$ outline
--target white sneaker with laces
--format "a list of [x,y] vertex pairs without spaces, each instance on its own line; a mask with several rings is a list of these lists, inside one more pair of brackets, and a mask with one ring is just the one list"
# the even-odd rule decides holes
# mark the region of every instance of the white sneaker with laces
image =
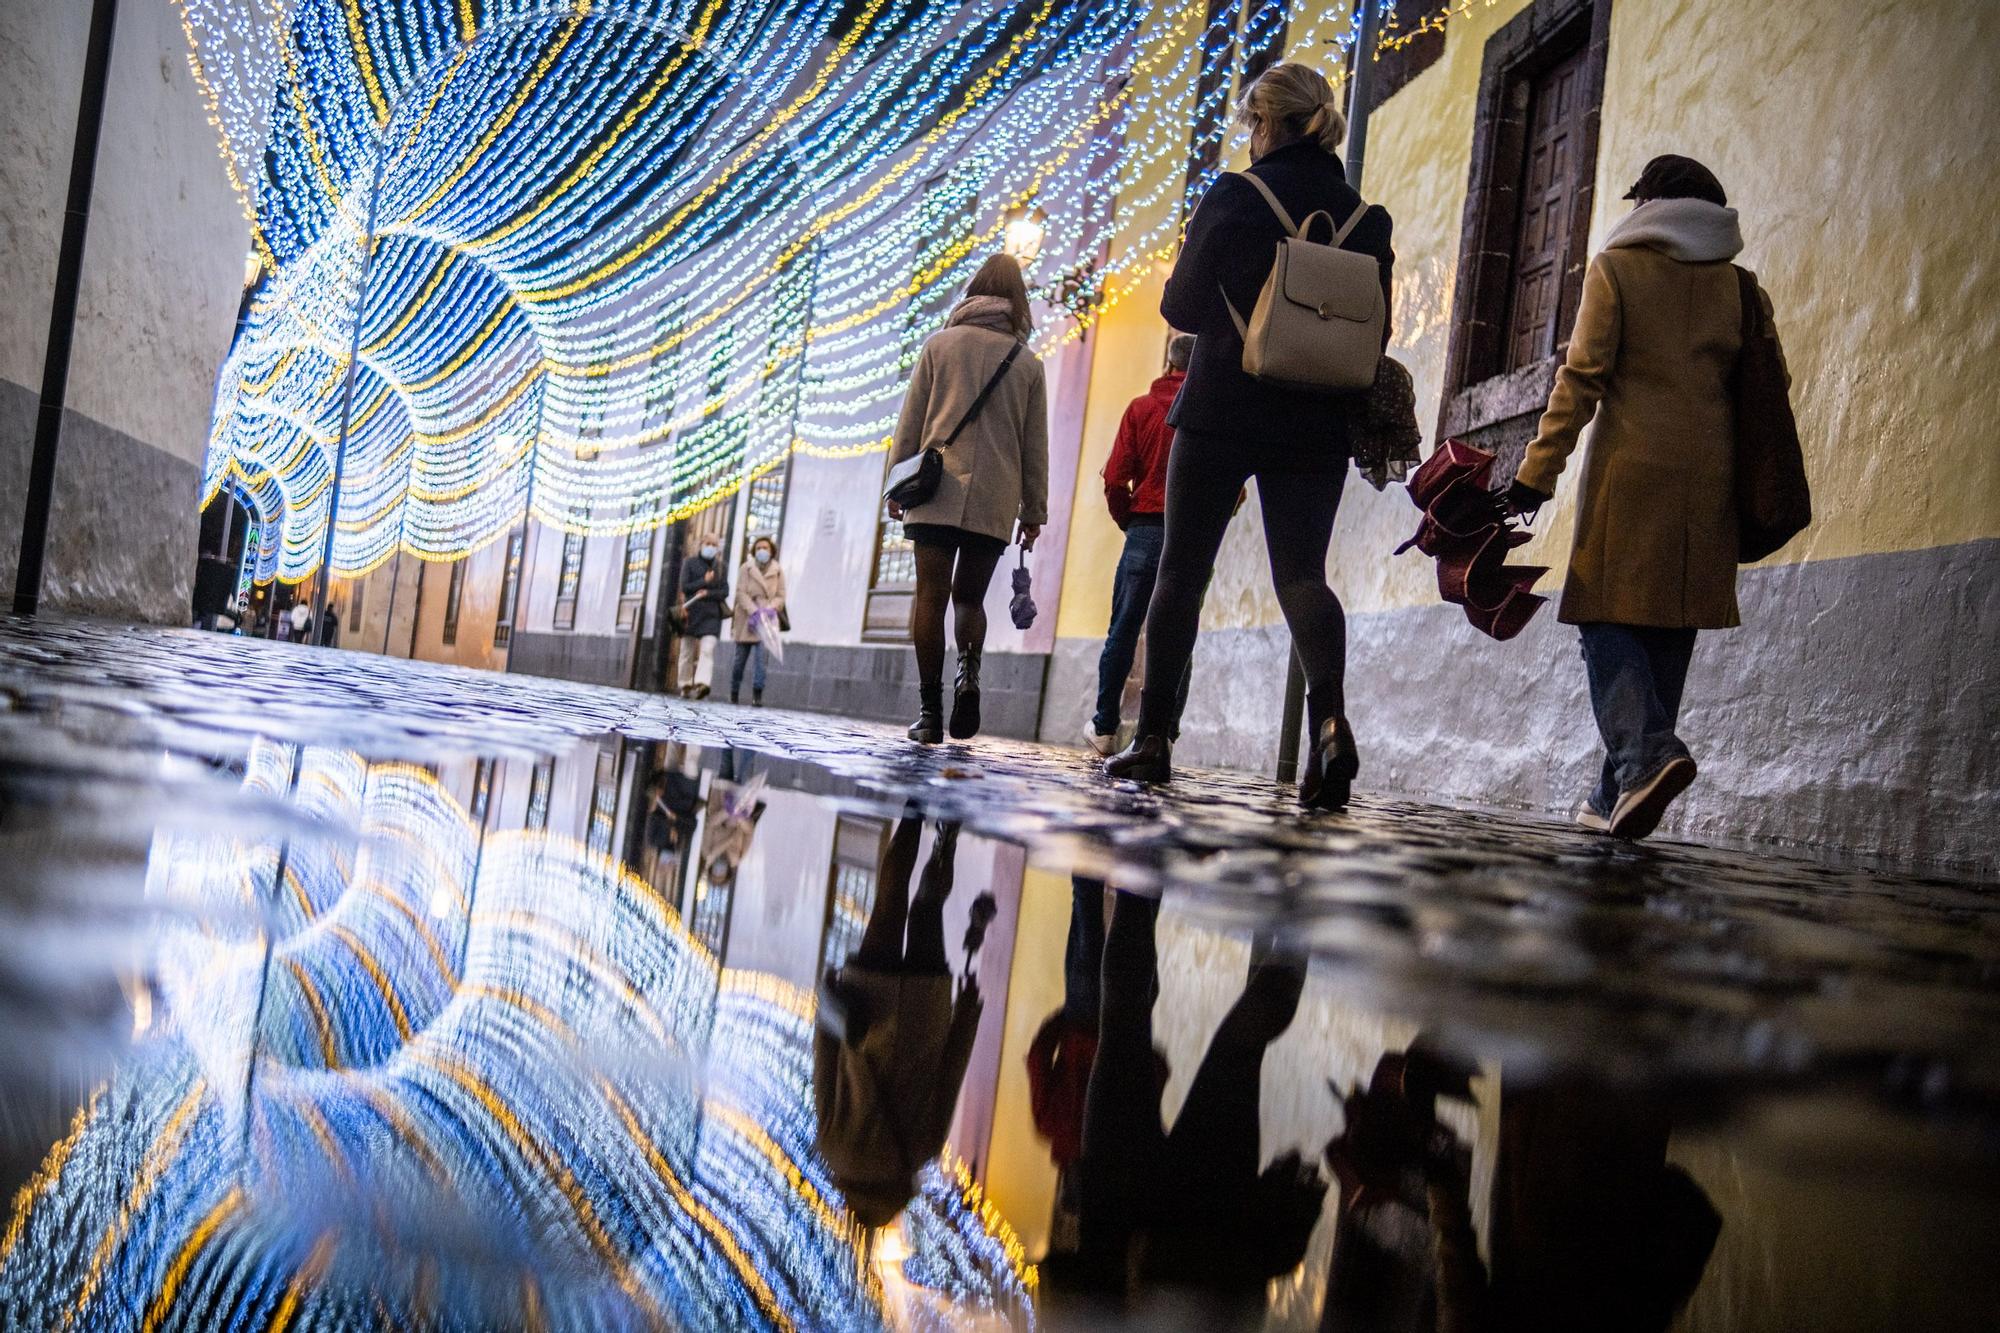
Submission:
[[1101,757],[1109,757],[1119,751],[1118,733],[1103,734],[1097,733],[1092,723],[1086,723],[1085,737],[1087,746]]

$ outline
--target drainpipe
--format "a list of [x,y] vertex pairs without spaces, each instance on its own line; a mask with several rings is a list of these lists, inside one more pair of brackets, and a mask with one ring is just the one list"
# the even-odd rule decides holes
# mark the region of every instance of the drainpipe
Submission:
[[39,608],[57,455],[65,406],[79,292],[116,19],[117,0],[94,0],[73,143],[71,168],[49,322],[49,328],[18,559],[13,611],[16,615],[34,616]]
[[[1359,191],[1363,170],[1374,73],[1374,54],[1379,40],[1381,0],[1358,0],[1359,24],[1353,71],[1348,85],[1350,94],[1345,169],[1348,183]],[[1305,710],[1306,680],[1296,650],[1290,654],[1281,721],[1280,743],[1275,775],[1278,782],[1289,783],[1297,781],[1299,750]]]

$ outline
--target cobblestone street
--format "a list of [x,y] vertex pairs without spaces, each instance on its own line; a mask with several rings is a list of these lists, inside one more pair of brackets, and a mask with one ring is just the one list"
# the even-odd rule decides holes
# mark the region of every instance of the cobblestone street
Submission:
[[998,739],[920,748],[888,726],[831,717],[735,707],[198,633],[14,622],[0,638],[0,681],[13,703],[3,731],[10,765],[62,769],[66,781],[134,782],[130,746],[141,741],[204,753],[244,746],[254,737],[351,748],[371,757],[424,761],[501,753],[544,755],[604,733],[762,754],[795,767],[800,784],[861,791],[890,806],[910,802],[979,833],[1025,845],[1036,863],[1180,895],[1214,919],[1281,933],[1419,1017],[1478,1014],[1505,1029],[1529,1002],[1538,1041],[1603,1060],[1619,1055],[1706,1072],[1901,1069],[1930,1056],[1950,1063],[1952,1089],[2000,1099],[1999,898],[1975,883],[1665,842],[1627,845],[1552,820],[1359,797],[1346,815],[1304,816],[1278,784],[1240,773],[1186,772],[1160,792],[1108,781],[1082,752]]

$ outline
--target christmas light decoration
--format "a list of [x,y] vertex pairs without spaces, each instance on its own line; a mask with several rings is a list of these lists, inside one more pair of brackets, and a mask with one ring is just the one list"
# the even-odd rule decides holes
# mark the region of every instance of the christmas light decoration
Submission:
[[[262,285],[220,380],[204,475],[204,503],[227,488],[260,522],[253,577],[297,582],[317,572],[330,522],[333,572],[354,578],[404,550],[424,560],[455,560],[516,528],[526,507],[544,525],[604,535],[670,522],[725,498],[793,453],[852,460],[886,449],[912,347],[941,324],[954,293],[986,255],[1008,245],[1022,254],[1043,307],[1033,347],[1044,354],[1079,339],[1177,244],[1189,127],[1229,91],[1228,77],[1195,78],[1229,46],[1201,34],[1270,19],[1192,0],[991,0],[972,6],[925,0],[774,0],[761,6],[669,0],[176,0],[231,178],[247,202]],[[1354,40],[1352,15],[1291,5],[1292,45],[1336,59]],[[1385,48],[1489,0],[1455,0],[1384,32]],[[1072,299],[1087,264],[1091,299]]]
[[[857,1227],[813,1151],[813,996],[770,974],[721,969],[649,883],[573,839],[541,831],[485,829],[457,799],[472,761],[456,766],[456,785],[412,764],[371,764],[352,753],[257,742],[244,761],[243,788],[292,812],[281,828],[241,836],[204,826],[157,834],[146,889],[159,924],[144,966],[158,1016],[28,1182],[0,1245],[0,1297],[21,1327],[396,1328],[879,1327],[888,1312]],[[928,1167],[906,1223],[923,1238],[930,1285],[1034,1326],[1018,1242],[954,1162]]]

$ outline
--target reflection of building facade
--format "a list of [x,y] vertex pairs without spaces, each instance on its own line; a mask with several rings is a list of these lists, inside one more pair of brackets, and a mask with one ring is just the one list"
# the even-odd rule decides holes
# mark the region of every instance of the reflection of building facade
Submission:
[[[623,833],[639,751],[590,746],[550,763],[369,764],[349,753],[258,743],[247,758],[246,789],[291,804],[326,836],[161,832],[148,869],[149,895],[164,912],[185,912],[157,944],[149,1032],[42,1167],[0,1255],[0,1289],[23,1322],[96,1326],[97,1314],[138,1301],[149,1323],[196,1308],[217,1328],[284,1309],[309,1326],[343,1326],[354,1309],[378,1310],[400,1327],[434,1327],[439,1314],[476,1326],[571,1328],[647,1326],[804,1328],[893,1319],[879,1274],[811,1149],[811,990],[711,953],[651,885],[587,842]],[[903,1222],[907,1280],[1031,1324],[1012,1237],[985,1232],[972,1187],[934,1166]]]

